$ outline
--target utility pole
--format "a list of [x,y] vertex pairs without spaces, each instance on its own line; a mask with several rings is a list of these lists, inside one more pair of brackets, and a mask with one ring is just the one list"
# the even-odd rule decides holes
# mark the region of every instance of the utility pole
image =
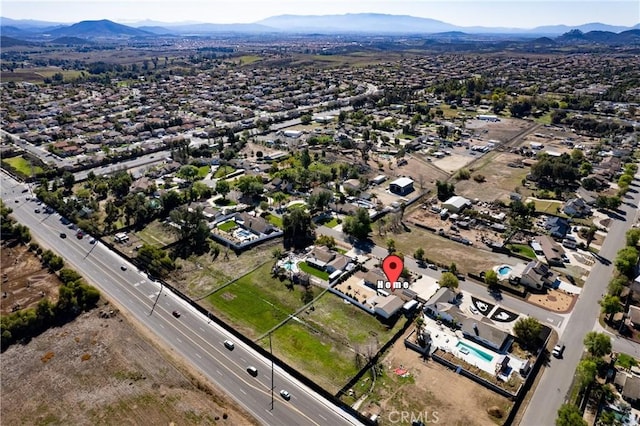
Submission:
[[273,358],[271,332],[269,334],[269,343],[271,359],[271,410],[275,409],[274,408],[274,363]]

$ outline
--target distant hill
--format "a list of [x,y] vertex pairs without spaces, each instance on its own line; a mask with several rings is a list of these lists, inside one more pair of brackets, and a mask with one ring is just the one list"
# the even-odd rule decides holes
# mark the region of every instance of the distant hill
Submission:
[[288,15],[283,15],[271,17],[256,23],[284,31],[326,33],[338,32],[351,33],[357,32],[374,33],[437,33],[462,30],[462,28],[441,21],[404,15],[395,15],[366,13],[356,14],[312,16]]
[[578,29],[574,29],[556,38],[554,41],[567,44],[576,43],[607,44],[605,45],[631,44],[640,44],[640,30],[630,30],[619,33],[617,33],[606,31],[591,31],[584,33]]
[[31,42],[14,38],[3,35],[0,38],[0,47],[5,48],[16,46],[33,46],[37,44]]
[[[440,37],[465,38],[480,34],[503,39],[507,36],[516,36],[527,39],[543,36],[551,38],[569,33],[572,30],[578,30],[584,34],[592,32],[620,33],[640,29],[640,24],[630,27],[615,26],[599,23],[588,23],[576,26],[560,25],[541,26],[532,29],[476,26],[463,27],[432,19],[405,15],[397,15],[373,13],[355,13],[339,15],[282,15],[270,17],[255,23],[245,24],[227,24],[184,22],[176,22],[172,23],[147,20],[127,25],[116,23],[108,20],[84,21],[71,25],[52,22],[28,20],[15,20],[10,18],[0,17],[0,30],[3,35],[37,40],[44,36],[50,37],[113,38],[147,37],[155,35],[191,35],[195,36],[222,33],[246,33],[250,34],[290,32],[294,33],[317,34],[362,33],[373,34],[426,34],[447,33]],[[609,36],[602,34],[594,34],[595,39],[601,40]],[[627,34],[627,40],[635,40],[635,34]],[[19,31],[25,31],[29,34],[23,36]]]
[[52,44],[73,45],[81,45],[94,44],[94,43],[86,39],[75,37],[62,37],[52,40],[48,42]]
[[152,33],[135,28],[113,22],[109,20],[99,20],[97,21],[82,21],[67,27],[60,28],[49,32],[48,34],[53,37],[77,37],[90,39],[95,38],[124,38],[137,37],[152,36]]

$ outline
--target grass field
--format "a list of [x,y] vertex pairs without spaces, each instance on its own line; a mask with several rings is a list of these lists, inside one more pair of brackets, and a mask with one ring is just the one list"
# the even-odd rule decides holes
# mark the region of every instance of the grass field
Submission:
[[564,215],[557,210],[563,206],[563,202],[559,201],[549,200],[543,200],[535,199],[534,202],[535,202],[536,212],[563,216],[566,217],[566,215]]
[[324,218],[318,221],[318,225],[323,225],[327,227],[332,228],[336,227],[339,223],[338,224],[338,219],[334,217],[330,218],[332,219],[326,218]]
[[311,275],[319,278],[323,280],[328,281],[329,275],[327,272],[319,270],[309,265],[305,262],[299,262],[298,264],[298,268],[304,272]]
[[273,278],[271,274],[272,262],[267,262],[256,270],[240,278],[233,283],[215,292],[207,299],[217,311],[223,314],[232,323],[240,326],[247,335],[255,338],[264,333],[285,319],[303,305],[301,298],[302,292],[298,286],[291,291],[277,278]]
[[153,246],[162,247],[170,244],[176,241],[177,237],[175,233],[170,230],[174,229],[167,225],[156,220],[147,225],[142,231],[137,232],[137,236],[145,243]]
[[[20,173],[28,177],[32,176],[32,170],[31,163],[22,156],[13,157],[1,160],[8,164]],[[43,172],[42,168],[38,166],[33,166],[33,174],[38,174]]]
[[255,55],[244,55],[237,58],[233,58],[239,60],[241,65],[249,65],[262,60],[263,59],[259,56]]
[[[312,329],[294,321],[290,321],[272,333],[272,346],[274,354],[293,366],[302,372],[331,393],[335,393],[351,379],[358,371],[355,362],[355,353],[348,347],[335,341],[318,329]],[[265,338],[259,342],[264,348],[269,348],[269,338]]]
[[65,70],[55,67],[41,67],[37,68],[16,69],[12,72],[2,72],[0,77],[4,81],[24,81],[36,83],[44,83],[44,78],[50,78],[57,73],[62,73],[64,81],[69,81],[81,76],[81,71],[75,70]]

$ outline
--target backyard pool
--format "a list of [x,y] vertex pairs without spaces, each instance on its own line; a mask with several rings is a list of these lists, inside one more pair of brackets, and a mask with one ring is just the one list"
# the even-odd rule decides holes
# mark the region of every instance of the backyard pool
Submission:
[[493,356],[485,352],[474,347],[468,345],[461,341],[457,343],[456,348],[458,348],[461,353],[466,354],[471,354],[476,357],[484,361],[490,362],[493,360]]
[[503,265],[499,267],[498,266],[497,271],[496,271],[500,280],[505,280],[509,278],[512,272],[512,268],[507,265]]

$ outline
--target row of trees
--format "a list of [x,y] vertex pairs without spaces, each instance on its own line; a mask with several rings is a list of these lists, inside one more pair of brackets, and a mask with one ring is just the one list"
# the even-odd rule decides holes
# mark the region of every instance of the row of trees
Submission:
[[12,209],[4,204],[4,202],[0,199],[0,240],[4,241],[15,240],[21,243],[28,243],[31,239],[30,231],[29,228],[16,222],[14,218],[10,216],[12,212]]

